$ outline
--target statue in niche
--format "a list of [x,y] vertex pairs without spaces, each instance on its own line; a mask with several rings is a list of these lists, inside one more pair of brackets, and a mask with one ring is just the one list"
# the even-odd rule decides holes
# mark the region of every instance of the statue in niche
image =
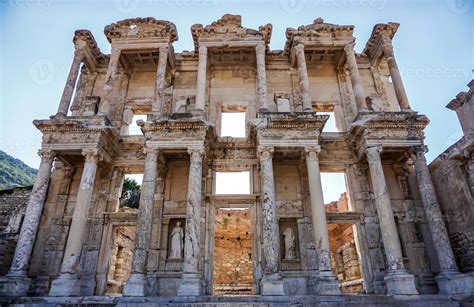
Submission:
[[182,252],[184,244],[184,232],[180,221],[178,221],[172,231],[171,236],[171,248],[170,255],[169,259],[181,259],[182,257]]
[[296,258],[295,247],[295,236],[293,231],[291,228],[287,228],[284,232],[283,234],[284,238],[285,254],[285,259],[294,259]]
[[275,93],[274,95],[274,99],[277,106],[277,112],[290,112],[290,104],[289,95],[282,93]]

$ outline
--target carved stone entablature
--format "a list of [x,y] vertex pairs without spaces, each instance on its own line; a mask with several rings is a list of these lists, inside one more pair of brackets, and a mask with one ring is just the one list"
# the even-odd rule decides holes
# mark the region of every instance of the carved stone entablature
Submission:
[[214,158],[224,160],[228,159],[230,160],[237,159],[241,160],[246,159],[256,159],[256,151],[254,143],[247,140],[241,140],[222,138],[218,138],[214,152]]
[[329,116],[327,115],[318,115],[314,112],[296,112],[292,113],[260,113],[258,119],[250,121],[250,135],[256,135],[261,143],[261,139],[272,139],[282,144],[275,144],[275,146],[304,146],[304,144],[298,141],[307,139],[312,140],[317,140]]
[[89,30],[82,29],[80,30],[76,30],[74,35],[73,42],[75,44],[76,50],[82,52],[84,62],[87,67],[91,72],[95,71],[99,63],[100,59],[104,56],[100,50],[94,37]]
[[387,24],[378,24],[374,26],[373,30],[369,39],[366,44],[366,45],[362,53],[368,56],[371,63],[376,62],[381,56],[383,54],[382,47],[384,40],[390,39],[391,40],[394,36],[400,24],[396,23],[390,22]]
[[237,41],[244,41],[255,42],[262,41],[265,43],[267,50],[270,42],[272,31],[272,25],[268,24],[264,26],[260,26],[258,31],[253,29],[243,28],[241,22],[241,16],[237,15],[225,14],[223,17],[209,25],[205,26],[201,24],[194,24],[191,29],[196,54],[199,48],[200,42],[221,42],[225,44]]
[[72,152],[79,152],[86,149],[100,148],[106,161],[110,161],[114,153],[114,149],[116,145],[118,130],[110,125],[107,118],[103,116],[85,117],[70,116],[66,118],[57,118],[53,117],[49,120],[37,120],[33,121],[34,125],[43,133],[43,147],[47,148],[68,154]]
[[354,25],[339,25],[327,23],[326,24],[322,18],[316,18],[312,24],[298,27],[298,29],[291,28],[287,28],[286,33],[286,38],[287,38],[284,49],[285,53],[289,54],[292,47],[302,42],[306,46],[312,45],[315,46],[330,46],[332,47],[339,46],[343,48],[345,45],[354,41],[353,33]]
[[146,122],[138,123],[142,128],[142,130],[145,134],[146,140],[158,140],[162,141],[167,140],[192,141],[196,140],[203,141],[213,144],[216,138],[215,127],[208,122],[197,118],[183,118],[179,119],[162,119],[151,122]]
[[413,146],[418,146],[423,144],[424,136],[424,128],[428,125],[429,121],[425,115],[419,115],[415,113],[399,112],[393,112],[389,113],[373,113],[366,116],[362,116],[351,125],[350,134],[354,139],[354,145],[359,158],[364,155],[364,148],[372,146],[382,146],[386,149],[406,149]]
[[161,41],[171,43],[177,40],[178,38],[176,27],[172,22],[157,19],[150,17],[145,18],[133,18],[120,21],[109,25],[104,28],[104,32],[109,42],[121,39],[134,40]]

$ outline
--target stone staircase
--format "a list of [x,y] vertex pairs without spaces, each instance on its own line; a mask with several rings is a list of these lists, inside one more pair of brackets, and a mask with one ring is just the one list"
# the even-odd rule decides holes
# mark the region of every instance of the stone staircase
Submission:
[[2,305],[27,307],[40,306],[121,306],[128,307],[143,306],[202,307],[265,306],[272,307],[295,306],[328,306],[345,307],[349,306],[380,307],[385,306],[418,307],[463,307],[474,306],[474,300],[464,301],[451,301],[447,296],[433,295],[425,295],[401,298],[373,295],[316,296],[312,295],[298,296],[259,296],[253,295],[241,296],[225,295],[223,296],[179,297],[120,297],[104,296],[100,297],[96,296],[92,297],[26,297],[8,301],[4,299],[0,302]]

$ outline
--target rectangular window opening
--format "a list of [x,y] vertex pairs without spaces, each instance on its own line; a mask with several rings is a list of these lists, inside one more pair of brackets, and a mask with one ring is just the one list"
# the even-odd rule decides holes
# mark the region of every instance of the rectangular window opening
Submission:
[[246,138],[246,112],[222,112],[221,115],[221,131],[220,136],[223,137]]
[[243,171],[241,172],[216,172],[216,194],[224,195],[235,194],[250,194],[250,171]]
[[127,174],[124,176],[124,180],[122,188],[122,194],[121,192],[119,207],[122,208],[138,208],[139,206],[140,195],[143,178],[143,174]]
[[326,208],[326,212],[345,212],[350,211],[349,197],[348,196],[345,177],[345,174],[341,172],[321,172],[321,179],[323,191],[323,196]]
[[339,131],[336,126],[335,115],[335,113],[333,112],[319,112],[316,114],[321,115],[328,115],[330,116],[326,122],[326,123],[323,129],[323,132],[337,132]]

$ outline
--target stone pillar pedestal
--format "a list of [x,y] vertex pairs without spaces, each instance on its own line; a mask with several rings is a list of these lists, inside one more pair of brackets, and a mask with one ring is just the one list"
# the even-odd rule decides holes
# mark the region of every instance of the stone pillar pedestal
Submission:
[[354,43],[350,43],[352,44],[347,44],[344,48],[345,53],[346,57],[346,62],[349,68],[349,74],[351,81],[356,102],[357,107],[359,112],[368,112],[366,101],[366,96],[365,96],[361,80],[357,63],[354,51]]
[[310,92],[309,87],[309,82],[305,57],[304,50],[304,45],[299,44],[294,47],[296,58],[299,78],[299,82],[303,103],[303,112],[312,112],[312,105]]
[[153,148],[145,148],[146,157],[144,174],[140,196],[138,218],[137,217],[136,238],[131,267],[131,273],[122,292],[124,296],[147,296],[147,289],[146,268],[151,239],[154,206],[155,200],[155,191],[157,175],[157,166],[158,150]]
[[260,112],[268,112],[269,110],[267,102],[267,84],[266,77],[265,54],[265,45],[263,42],[257,44],[256,49],[257,74],[257,87],[258,107]]
[[203,148],[189,148],[188,152],[190,155],[190,166],[188,182],[187,203],[184,250],[183,273],[182,278],[177,291],[177,296],[199,296],[201,293],[201,278],[199,274],[198,265],[200,258],[200,230],[202,187],[202,161],[204,153]]
[[152,105],[152,112],[155,118],[161,115],[163,110],[164,100],[164,92],[166,72],[168,56],[168,47],[160,47],[159,52],[159,57],[157,70],[155,82],[154,95]]
[[97,168],[97,164],[100,159],[99,153],[97,149],[84,149],[82,153],[85,157],[84,167],[77,196],[72,219],[61,268],[60,274],[52,283],[49,296],[80,296],[80,292],[81,284],[77,274],[80,263],[80,259],[90,206]]
[[14,255],[11,267],[7,275],[0,280],[0,294],[7,296],[26,296],[31,286],[32,281],[28,276],[28,272],[31,256],[43,209],[51,174],[51,169],[55,154],[50,150],[41,150],[37,153],[41,156],[41,161],[37,175],[26,210],[23,223],[21,228]]
[[110,109],[110,99],[111,99],[110,95],[112,94],[115,83],[117,79],[117,73],[121,52],[121,50],[116,48],[112,47],[108,68],[103,89],[103,100],[101,101],[98,114],[108,116]]
[[76,83],[83,57],[84,53],[83,49],[77,49],[74,53],[73,61],[71,65],[66,84],[64,88],[59,107],[58,108],[57,115],[62,116],[67,116],[67,115]]
[[423,203],[425,214],[430,230],[440,269],[440,273],[435,278],[437,282],[440,293],[446,294],[450,293],[450,282],[456,275],[460,275],[449,238],[437,197],[436,193],[426,161],[425,155],[426,147],[417,147],[412,154],[412,160],[413,160],[421,197]]
[[384,54],[386,58],[395,93],[399,104],[402,111],[412,111],[410,107],[409,103],[404,87],[398,66],[396,62],[393,50],[393,46],[390,39],[385,32],[383,40],[383,46],[382,46]]
[[260,164],[261,200],[263,223],[262,227],[263,239],[263,271],[264,275],[261,282],[261,295],[284,295],[283,281],[280,275],[280,240],[279,227],[277,217],[275,195],[274,180],[272,160],[273,147],[262,146],[258,148]]
[[320,147],[307,147],[305,149],[308,179],[310,194],[312,217],[312,221],[314,237],[318,254],[318,272],[317,293],[321,295],[339,295],[341,294],[338,281],[333,272],[332,273],[329,240],[326,217],[321,180],[318,155],[320,151]]
[[206,83],[207,61],[207,55],[208,51],[206,46],[200,46],[198,50],[199,54],[198,65],[198,70],[196,90],[195,111],[196,115],[203,115],[205,106],[206,88]]
[[388,268],[388,272],[384,279],[386,283],[388,294],[397,296],[404,295],[418,295],[414,281],[414,276],[410,274],[405,270],[403,262],[402,250],[397,228],[393,214],[391,203],[386,183],[380,156],[383,147],[367,147],[366,152],[375,199],[382,237]]

